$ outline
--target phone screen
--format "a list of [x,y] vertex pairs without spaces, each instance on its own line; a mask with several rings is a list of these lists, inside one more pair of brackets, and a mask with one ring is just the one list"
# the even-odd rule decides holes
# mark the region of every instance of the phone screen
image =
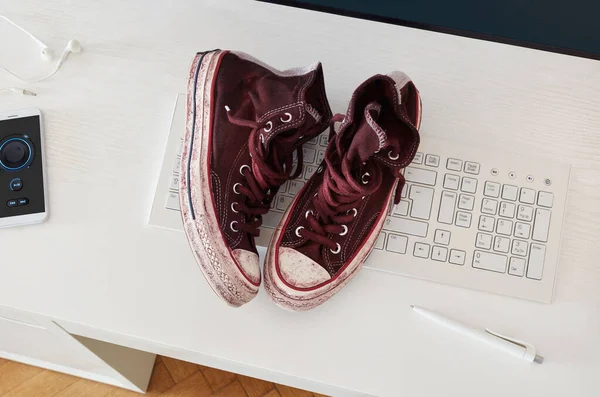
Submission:
[[0,218],[10,217],[45,212],[44,181],[40,124],[40,117],[35,116],[8,119],[0,121]]

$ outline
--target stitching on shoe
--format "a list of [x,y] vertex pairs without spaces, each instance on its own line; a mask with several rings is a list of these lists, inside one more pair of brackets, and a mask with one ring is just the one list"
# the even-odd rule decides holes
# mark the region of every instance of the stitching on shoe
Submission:
[[282,111],[285,110],[292,109],[290,108],[298,107],[302,106],[302,102],[296,102],[298,103],[289,104],[269,111],[262,115],[257,121],[259,123],[267,119],[272,115]]
[[378,212],[372,216],[360,232],[357,239],[356,239],[354,244],[355,246],[354,248],[349,251],[353,252],[358,248],[357,244],[362,243],[363,237],[368,230],[372,227],[372,222],[379,216],[380,212]]
[[[214,170],[211,170],[211,175],[213,178],[214,187],[216,191],[215,194],[216,195],[215,200],[216,204],[217,214],[221,214],[223,213],[222,209],[223,203],[222,205],[221,188],[221,184],[219,179],[218,176]],[[221,219],[221,223],[225,223],[226,221],[222,216]],[[222,224],[220,228],[223,228]]]
[[360,209],[360,210],[352,223],[352,225],[347,236],[349,236],[345,239],[344,244],[344,246],[342,251],[342,255],[340,255],[340,262],[341,262],[346,259],[347,254],[347,250],[348,244],[349,244],[351,239],[349,237],[353,235],[356,230],[359,226],[359,222],[357,222],[357,219],[363,214],[365,209],[367,208],[367,204],[370,198],[371,197],[367,197],[362,203]]

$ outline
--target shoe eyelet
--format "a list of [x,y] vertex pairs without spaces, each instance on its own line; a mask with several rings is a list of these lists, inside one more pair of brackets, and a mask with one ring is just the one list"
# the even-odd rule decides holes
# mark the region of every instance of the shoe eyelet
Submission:
[[239,213],[239,210],[238,210],[234,207],[239,204],[236,202],[232,202],[231,206],[231,210],[235,213]]
[[295,235],[300,238],[301,238],[303,237],[299,234],[300,230],[304,229],[304,227],[302,226],[298,226],[300,227],[297,227],[295,231]]
[[344,236],[346,235],[348,231],[348,227],[345,225],[340,225],[344,228],[343,232],[339,233],[339,236]]
[[399,153],[394,156],[392,156],[392,151],[391,149],[388,153],[388,158],[391,160],[397,160],[399,157]]
[[352,213],[354,218],[355,217],[357,216],[357,210],[356,208],[352,208],[352,209],[347,211],[347,214]]
[[236,187],[240,186],[241,188],[242,184],[240,183],[235,183],[233,186],[233,191],[234,193],[239,195],[240,194],[239,190],[236,190]]
[[230,229],[234,232],[236,233],[240,231],[239,230],[235,228],[234,229],[234,225],[238,223],[237,221],[232,221],[230,224]]
[[370,177],[370,174],[367,172],[366,172],[362,175],[361,179],[362,183],[366,185],[367,183],[368,185],[368,180],[365,180],[366,177]]
[[263,128],[264,132],[268,132],[267,133],[271,131],[273,127],[273,123],[270,121],[266,123],[268,127],[269,128],[265,127]]
[[339,243],[336,243],[336,250],[331,250],[330,248],[330,252],[333,254],[339,254],[341,250],[341,247]]
[[239,170],[239,171],[242,176],[243,174],[244,176],[243,171],[246,167],[250,172],[251,170],[251,168],[247,165],[242,165]]
[[292,117],[291,113],[286,112],[285,114],[284,112],[284,116],[288,116],[287,117],[285,120],[283,116],[280,118],[281,122],[285,123],[289,123],[292,119]]
[[305,213],[305,218],[308,218],[309,214],[314,215],[314,212],[311,210],[307,210]]

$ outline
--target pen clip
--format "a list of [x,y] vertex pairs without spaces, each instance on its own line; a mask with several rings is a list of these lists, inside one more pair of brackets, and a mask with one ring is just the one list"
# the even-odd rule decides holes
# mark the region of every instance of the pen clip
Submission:
[[534,346],[528,343],[499,333],[486,328],[486,332],[494,336],[520,346],[524,348],[525,352],[522,358],[528,361],[540,363],[544,360],[541,356],[536,355],[536,350]]

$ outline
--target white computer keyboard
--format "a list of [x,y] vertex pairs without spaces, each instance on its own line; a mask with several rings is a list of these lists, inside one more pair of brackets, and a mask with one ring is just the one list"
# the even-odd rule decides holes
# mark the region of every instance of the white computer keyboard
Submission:
[[[392,209],[365,267],[505,295],[551,303],[559,256],[560,238],[570,170],[570,166],[547,160],[496,151],[493,147],[479,148],[422,135],[420,148],[413,162],[403,171],[407,182],[403,190],[401,202]],[[185,97],[180,93],[150,220],[151,225],[182,230],[178,193],[178,173],[185,113]],[[283,212],[323,159],[327,138],[326,132],[303,146],[304,169],[301,177],[282,186],[268,214],[263,217],[263,228],[256,244],[266,246]]]

